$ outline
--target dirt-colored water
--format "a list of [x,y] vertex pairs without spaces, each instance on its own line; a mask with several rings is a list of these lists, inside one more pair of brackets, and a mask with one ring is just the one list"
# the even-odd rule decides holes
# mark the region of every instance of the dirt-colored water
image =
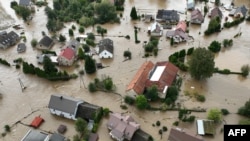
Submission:
[[[49,100],[51,94],[59,93],[82,99],[94,104],[106,107],[115,112],[128,112],[137,122],[141,124],[141,128],[152,135],[156,141],[161,140],[167,140],[170,131],[163,134],[162,139],[158,133],[159,127],[154,127],[151,125],[158,120],[170,129],[174,121],[178,120],[178,112],[165,112],[139,111],[135,108],[129,106],[127,110],[120,109],[121,97],[116,95],[99,92],[93,94],[88,92],[85,87],[96,76],[100,78],[104,75],[111,76],[119,94],[125,95],[126,86],[131,80],[142,63],[148,59],[154,62],[168,60],[168,56],[174,52],[185,48],[202,46],[206,47],[214,40],[222,41],[224,39],[230,39],[241,30],[243,34],[238,38],[234,39],[234,45],[230,48],[222,51],[216,55],[215,61],[216,66],[220,68],[227,68],[233,71],[240,71],[241,66],[245,64],[249,64],[250,54],[249,29],[249,23],[244,22],[238,26],[228,29],[224,29],[221,33],[212,35],[208,37],[198,34],[199,32],[203,33],[207,27],[209,20],[207,16],[205,22],[202,26],[190,25],[190,33],[195,39],[194,43],[181,44],[175,47],[169,47],[169,41],[163,37],[160,38],[159,48],[161,48],[157,57],[143,58],[144,52],[141,44],[134,44],[134,34],[133,30],[135,25],[141,28],[137,38],[142,42],[148,40],[147,29],[149,25],[141,21],[130,21],[130,11],[132,6],[136,6],[139,13],[150,12],[154,13],[159,9],[175,9],[181,11],[185,11],[185,0],[147,0],[143,1],[137,0],[127,0],[125,3],[125,10],[120,24],[106,24],[101,26],[108,29],[108,37],[114,41],[114,59],[110,60],[100,60],[95,56],[97,62],[101,62],[108,67],[100,70],[94,75],[83,75],[84,84],[82,84],[79,78],[65,82],[52,82],[30,75],[23,74],[21,70],[17,70],[13,67],[9,68],[1,65],[0,74],[0,92],[4,95],[0,102],[0,133],[5,131],[3,128],[5,124],[11,125],[20,120],[28,125],[35,116],[40,115],[46,120],[39,129],[54,132],[60,124],[65,124],[69,129],[64,136],[71,138],[75,133],[73,121],[51,115],[47,107]],[[210,79],[200,82],[191,79],[189,75],[181,74],[184,79],[180,96],[178,100],[181,104],[188,108],[199,107],[210,109],[211,108],[226,108],[233,114],[223,117],[228,124],[237,124],[241,117],[236,114],[238,108],[244,104],[249,98],[250,84],[250,77],[245,78],[235,75],[225,75],[215,74]],[[22,19],[16,16],[14,11],[9,7],[11,0],[0,1],[4,10],[15,20],[15,24],[20,24],[25,29],[16,31],[18,33],[24,31],[27,38],[26,44],[28,47],[25,53],[18,54],[15,47],[0,51],[0,57],[12,63],[15,58],[21,57],[25,60],[38,66],[35,56],[41,52],[29,46],[33,37],[39,40],[42,36],[41,32],[43,31],[49,34],[45,26],[47,20],[44,14],[44,8],[36,8],[36,12],[34,18],[29,24],[23,23]],[[6,137],[0,137],[0,140],[7,141],[16,141],[20,140],[30,128],[18,123]],[[106,126],[107,119],[103,119],[98,132],[101,141],[111,141]],[[184,91],[197,92],[206,95],[206,102],[202,103],[196,101],[184,95]],[[223,125],[218,125],[217,131],[215,137],[203,137],[208,141],[223,141],[223,135],[219,132]],[[132,53],[132,60],[123,62],[123,51],[129,49]],[[195,124],[180,123],[180,127],[187,127],[195,133],[197,128]],[[83,62],[77,62],[81,67],[61,68],[66,69],[70,72],[77,72],[83,68]],[[68,22],[60,33],[68,36],[68,29],[73,24]],[[239,5],[244,4],[249,7],[250,3],[249,0],[237,0],[234,4]],[[18,80],[19,77],[27,88],[22,93]],[[193,113],[199,118],[206,118],[206,113]],[[61,44],[56,44],[52,49],[59,53]],[[119,38],[118,35],[130,35],[131,39]],[[204,3],[198,3],[196,7],[203,7]],[[87,28],[85,32],[91,32],[93,28]],[[38,111],[23,119],[27,115],[36,110]],[[187,17],[182,13],[181,17],[183,20]],[[230,1],[224,0],[220,0],[224,3],[228,3]],[[1,8],[0,16],[5,12]],[[50,7],[52,0],[48,0]],[[79,33],[75,30],[75,37]],[[97,37],[96,42],[102,38]],[[9,32],[13,28],[7,28]],[[212,2],[208,4],[212,7]]]

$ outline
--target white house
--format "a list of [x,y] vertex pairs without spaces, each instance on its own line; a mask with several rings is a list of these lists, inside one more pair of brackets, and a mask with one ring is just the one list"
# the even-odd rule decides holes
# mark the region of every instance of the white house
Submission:
[[148,33],[152,36],[162,36],[163,34],[163,27],[157,22],[153,23],[149,28],[148,26]]
[[75,99],[71,97],[65,95],[57,94],[53,94],[55,95],[51,95],[51,96],[48,107],[51,113],[51,114],[55,114],[55,115],[64,117],[70,119],[76,120],[76,115],[79,103],[80,104],[84,102],[81,100]]
[[113,58],[113,51],[114,47],[113,45],[113,41],[107,38],[108,39],[104,39],[100,41],[98,45],[99,47],[99,58]]
[[195,8],[195,4],[194,0],[188,0],[187,3],[187,9],[189,10],[193,10]]

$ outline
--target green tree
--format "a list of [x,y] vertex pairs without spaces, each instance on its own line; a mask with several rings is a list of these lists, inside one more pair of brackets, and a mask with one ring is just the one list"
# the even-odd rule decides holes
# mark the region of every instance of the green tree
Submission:
[[136,13],[136,8],[134,7],[132,7],[130,14],[130,18],[131,16],[132,20],[134,20],[138,19],[137,12]]
[[97,16],[97,21],[98,23],[103,24],[109,22],[117,22],[119,18],[117,17],[116,10],[115,6],[111,4],[112,3],[105,1],[100,2],[102,3],[97,3],[95,8]]
[[174,44],[174,39],[172,37],[170,40],[170,45],[173,46]]
[[111,91],[113,87],[113,83],[112,78],[108,77],[103,80],[104,88],[109,91]]
[[89,83],[88,88],[89,91],[92,92],[96,92],[97,90],[97,88],[95,84],[93,83]]
[[142,110],[147,108],[149,105],[147,100],[145,96],[141,94],[142,95],[138,95],[136,98],[136,104],[137,108]]
[[218,109],[211,109],[208,111],[208,115],[207,118],[211,120],[214,120],[216,122],[220,122],[222,118],[222,114],[220,110]]
[[69,29],[68,31],[70,36],[74,36],[74,33],[72,29]]
[[86,73],[91,74],[96,72],[96,69],[95,60],[90,57],[91,56],[86,56],[85,59],[85,69]]
[[95,35],[92,33],[88,33],[87,36],[88,39],[95,40]]
[[155,101],[159,98],[158,95],[158,90],[156,85],[154,85],[148,88],[147,89],[145,95],[146,98],[151,101]]
[[89,52],[90,51],[90,47],[86,44],[83,44],[82,46],[84,50],[84,52]]
[[205,35],[209,35],[215,32],[219,32],[221,29],[221,21],[219,17],[218,17],[211,19],[209,22],[208,28],[205,32]]
[[189,71],[192,77],[198,80],[205,79],[211,77],[213,75],[215,62],[214,61],[214,55],[208,50],[204,48],[198,48],[196,49],[195,49],[188,63],[189,65]]
[[220,5],[220,0],[215,0],[215,5],[218,6]]
[[249,69],[250,71],[249,65],[243,65],[241,68],[242,76],[245,77],[249,75]]
[[238,110],[238,114],[245,116],[250,117],[250,99],[247,101],[246,101],[244,106],[239,108]]
[[217,41],[213,41],[208,47],[209,50],[215,53],[219,52],[221,49],[221,43]]
[[78,31],[80,32],[78,33],[84,33],[84,31],[85,31],[83,26],[80,26]]
[[82,48],[79,48],[78,51],[78,58],[82,60],[83,59],[85,58],[85,55]]
[[66,37],[64,35],[60,34],[59,37],[59,41],[61,42],[65,42],[66,41]]
[[127,51],[124,51],[123,56],[126,58],[131,59],[131,52],[129,50],[125,50]]
[[43,64],[45,65],[43,67],[45,72],[48,74],[51,74],[59,72],[58,71],[56,67],[55,68],[55,64],[53,64],[49,57],[45,56],[44,59]]
[[208,11],[208,9],[206,5],[204,7],[204,15],[206,15]]
[[32,47],[36,47],[37,43],[38,43],[36,39],[32,39],[31,41],[31,45]]
[[27,21],[31,14],[31,10],[29,8],[22,6],[18,6],[14,7],[16,13],[22,17],[24,21]]
[[168,87],[166,94],[167,95],[165,99],[165,103],[168,105],[175,103],[175,102],[177,99],[179,92],[177,88],[178,87],[173,86],[169,86],[171,87]]
[[75,130],[80,133],[82,134],[87,128],[87,123],[84,119],[80,118],[76,118],[78,119],[75,121]]

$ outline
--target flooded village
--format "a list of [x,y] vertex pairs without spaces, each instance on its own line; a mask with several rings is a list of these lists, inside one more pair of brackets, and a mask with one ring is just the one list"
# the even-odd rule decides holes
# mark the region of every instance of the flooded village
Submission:
[[[100,141],[113,141],[113,125],[111,121],[117,118],[125,123],[120,123],[124,127],[126,122],[132,127],[126,132],[133,133],[140,129],[157,141],[171,140],[172,135],[179,133],[181,129],[203,141],[223,141],[223,124],[239,124],[240,120],[248,118],[237,114],[239,108],[243,106],[250,97],[250,78],[235,74],[226,75],[217,73],[213,73],[211,77],[204,80],[194,80],[188,72],[184,72],[178,69],[177,74],[182,80],[178,97],[175,103],[186,109],[205,109],[205,111],[190,113],[196,118],[192,123],[180,121],[177,110],[140,110],[134,105],[130,105],[124,102],[124,97],[130,94],[128,88],[138,75],[144,64],[153,67],[158,65],[152,74],[152,79],[159,79],[159,73],[163,72],[162,62],[169,61],[169,56],[184,49],[203,47],[207,48],[213,40],[223,43],[223,39],[233,39],[233,46],[226,48],[222,47],[220,52],[214,54],[215,67],[222,69],[228,69],[234,72],[240,72],[242,66],[250,64],[249,20],[229,28],[224,28],[220,31],[207,36],[204,34],[211,19],[208,15],[215,6],[214,0],[208,0],[208,12],[201,24],[188,24],[188,34],[176,36],[175,41],[180,42],[185,39],[189,40],[171,46],[171,39],[167,38],[168,35],[172,37],[174,33],[183,33],[174,29],[178,26],[174,25],[170,29],[160,28],[159,36],[158,51],[157,56],[151,56],[145,57],[144,44],[150,40],[149,30],[153,34],[152,27],[158,26],[155,21],[158,10],[176,10],[180,21],[191,21],[192,10],[187,10],[187,0],[124,0],[124,11],[119,11],[120,23],[108,23],[99,25],[108,30],[103,37],[95,30],[98,25],[84,27],[84,33],[77,32],[80,27],[76,22],[64,23],[64,28],[57,33],[66,36],[66,41],[62,43],[56,40],[49,50],[61,55],[66,44],[76,37],[85,37],[87,33],[94,33],[96,45],[102,41],[113,45],[112,56],[108,56],[110,52],[102,54],[95,54],[96,47],[90,47],[94,52],[92,58],[104,67],[91,74],[79,74],[85,67],[85,60],[79,60],[74,62],[66,61],[66,66],[57,66],[58,70],[65,71],[69,74],[78,74],[77,78],[66,81],[52,81],[30,74],[25,74],[22,69],[16,69],[14,60],[20,58],[38,68],[43,68],[42,64],[38,63],[38,56],[42,54],[41,50],[31,46],[32,39],[37,39],[38,43],[44,37],[43,33],[52,39],[53,34],[46,28],[47,16],[45,12],[45,6],[34,6],[35,11],[30,21],[26,22],[10,7],[11,0],[1,0],[0,5],[0,30],[9,33],[13,30],[18,36],[25,35],[26,41],[22,39],[13,46],[0,50],[0,57],[10,63],[10,68],[0,64],[0,127],[0,141],[24,141],[30,130],[46,133],[44,140],[59,132],[59,127],[68,129],[60,135],[73,141],[73,136],[77,134],[75,127],[75,116],[86,118],[90,121],[94,120],[84,113],[76,110],[88,108],[96,110],[100,107],[107,108],[114,113],[101,119],[96,132]],[[198,124],[201,120],[207,119],[208,111],[215,108],[220,109],[226,109],[231,113],[222,116],[222,121],[214,125],[214,135],[199,135]],[[110,76],[115,86],[114,92],[107,92],[103,91],[91,92],[88,89],[89,84],[97,78],[101,79]],[[232,21],[233,17],[229,16],[230,10],[225,6],[231,4],[232,0],[220,0],[223,5],[219,6],[222,13],[222,26],[227,16],[227,21]],[[72,109],[73,113],[64,113],[55,108],[64,100],[71,100],[75,104]],[[249,10],[250,6],[250,0],[233,0],[234,6],[239,7],[243,5]],[[130,14],[132,7],[135,7],[138,15],[145,15],[145,17],[137,20],[132,20]],[[205,3],[196,1],[193,9],[199,9],[203,15]],[[205,102],[200,102],[195,99],[193,93],[199,93],[205,97]],[[73,24],[76,28],[73,38],[68,34]],[[34,118],[43,123],[37,127],[32,127]],[[162,107],[161,102],[149,102],[152,107]],[[132,55],[131,59],[126,59],[123,51],[130,51]],[[135,26],[139,29],[137,33],[137,38],[140,42],[135,44]],[[137,140],[131,136],[122,134],[126,140]],[[4,134],[6,125],[10,126],[11,131]],[[47,0],[49,7],[53,8],[53,0]],[[147,21],[146,15],[152,15],[153,20]],[[234,38],[237,33],[242,33],[239,37]],[[60,105],[66,109],[71,106]],[[25,51],[17,49],[23,48],[24,43]],[[167,127],[167,131],[163,131],[163,127]],[[125,39],[128,34],[131,39]],[[174,123],[178,120],[178,127]],[[132,95],[137,94],[135,89]]]

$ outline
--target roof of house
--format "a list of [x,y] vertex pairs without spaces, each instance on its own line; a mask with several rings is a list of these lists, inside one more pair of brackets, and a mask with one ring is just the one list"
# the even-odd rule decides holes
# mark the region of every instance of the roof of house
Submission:
[[99,138],[98,134],[94,133],[90,133],[88,141],[98,141]]
[[185,21],[179,21],[176,27],[176,29],[180,29],[184,32],[186,32],[187,26]]
[[73,49],[70,47],[66,47],[66,48],[62,50],[59,56],[63,57],[69,60],[73,59],[75,57],[75,53],[74,49]]
[[157,87],[159,91],[163,91],[166,85],[167,86],[171,86],[179,70],[175,65],[168,61],[161,61],[163,62],[158,62],[156,63],[154,68],[150,73],[149,78],[146,83],[146,87],[149,87],[153,85],[157,85]]
[[111,53],[113,53],[114,46],[113,45],[113,41],[111,39],[107,38],[102,40],[101,40],[98,45],[99,47],[99,53],[100,53],[105,50],[106,50]]
[[44,121],[44,119],[39,116],[37,116],[37,118],[36,116],[30,125],[31,126],[35,128],[39,127]]
[[191,21],[197,19],[201,21],[204,21],[204,17],[199,9],[196,9],[192,11],[191,14]]
[[19,0],[19,5],[22,6],[29,6],[31,1],[32,0]]
[[100,107],[96,105],[91,104],[86,102],[79,104],[78,109],[76,114],[76,118],[81,117],[82,119],[93,120],[94,118],[95,113],[101,108],[102,107]]
[[148,78],[148,75],[151,70],[154,66],[154,64],[150,61],[148,61],[144,63],[143,64],[139,69],[132,80],[131,81],[127,87],[127,91],[132,89],[138,94],[142,94],[145,88],[145,84]]
[[236,9],[234,13],[236,14],[239,13],[243,13],[241,14],[245,17],[247,13],[248,9],[244,6],[246,5],[243,5],[237,8]]
[[212,9],[210,14],[211,18],[213,18],[217,17],[222,18],[223,15],[221,9],[220,11],[219,7],[214,7],[216,8]]
[[32,130],[30,129],[27,133],[22,139],[21,141],[45,141],[45,139],[49,138],[49,135],[46,133],[40,132],[36,130]]
[[65,141],[65,137],[62,135],[57,133],[53,133],[50,138],[49,141]]
[[16,32],[12,31],[6,34],[2,34],[0,37],[0,43],[4,45],[12,44],[16,42],[19,38],[19,36]]
[[166,37],[170,38],[175,37],[180,37],[186,41],[190,38],[189,37],[187,34],[188,33],[186,33],[180,29],[175,29],[177,30],[170,30],[166,32]]
[[140,127],[140,125],[136,123],[132,117],[127,115],[124,115],[120,113],[110,113],[109,119],[107,125],[108,128],[112,130],[111,131],[110,133],[114,136],[118,138],[122,138],[123,137],[129,140],[131,140],[136,130],[138,130]]
[[197,121],[197,131],[199,135],[203,135],[208,134],[212,135],[215,134],[215,124],[213,120],[204,120],[200,119],[198,120]]
[[[68,42],[68,46],[74,48],[72,49],[77,49],[81,44],[79,43],[81,42],[76,41],[78,40],[73,39]],[[78,50],[76,50],[76,51],[77,51]]]
[[57,94],[53,94],[50,99],[48,107],[49,108],[61,111],[72,114],[74,114],[75,116],[78,106],[79,103],[83,103],[83,101],[81,100],[75,99],[71,97],[65,95]]
[[26,46],[25,43],[19,43],[17,47],[17,52],[20,53],[25,51],[26,50]]
[[132,141],[149,141],[149,139],[151,135],[150,135],[147,133],[140,129],[138,129],[134,134],[131,140]]
[[195,7],[195,3],[194,0],[188,0],[187,3],[187,9],[193,9]]
[[162,30],[161,25],[157,22],[156,22],[152,24],[150,28],[150,31],[153,32],[158,33],[162,32]]
[[52,43],[53,45],[53,40],[49,37],[48,36],[44,36],[39,42],[39,44],[40,44],[48,48],[51,47]]
[[161,9],[163,10],[158,10],[156,17],[158,19],[168,20],[172,20],[179,21],[179,15],[176,10],[165,10]]
[[204,141],[201,137],[201,136],[193,134],[189,131],[186,129],[175,128],[171,128],[170,133],[168,139],[168,141]]

